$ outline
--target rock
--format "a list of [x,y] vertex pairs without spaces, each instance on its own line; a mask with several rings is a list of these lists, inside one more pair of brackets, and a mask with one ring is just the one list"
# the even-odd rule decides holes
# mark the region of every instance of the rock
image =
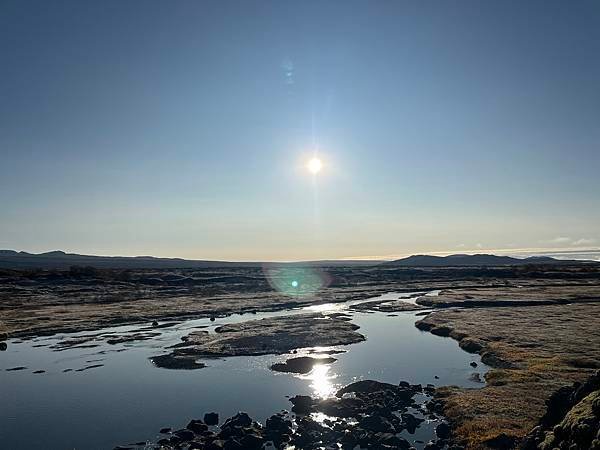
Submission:
[[231,439],[226,440],[223,448],[226,450],[243,450],[244,447],[242,445],[239,441],[233,438],[229,438]]
[[451,330],[449,327],[445,326],[436,326],[429,330],[432,334],[439,336],[446,337],[450,336]]
[[183,342],[174,346],[173,356],[182,356],[211,357],[222,356],[252,356],[270,354],[284,354],[298,348],[345,345],[364,341],[365,337],[357,332],[358,326],[348,322],[337,319],[327,318],[318,313],[275,317],[223,325],[215,329],[216,334],[209,334],[193,332],[183,338]]
[[473,362],[470,363],[470,366],[474,368],[478,366],[478,365],[477,363],[473,361]]
[[195,436],[194,432],[188,429],[182,429],[174,432],[173,434],[182,441],[189,441],[194,440]]
[[153,321],[151,325],[153,326],[151,327],[158,327],[159,325],[160,324],[156,321]]
[[212,412],[204,414],[204,421],[207,425],[212,426],[218,425],[219,421],[219,417],[218,413]]
[[252,424],[252,420],[247,413],[243,412],[239,412],[239,413],[225,421],[221,428],[223,429],[231,427],[248,427]]
[[208,426],[201,420],[192,420],[187,424],[186,428],[197,434],[204,433],[202,432],[208,431]]
[[360,380],[362,381],[355,382],[337,391],[336,396],[341,397],[347,393],[371,393],[381,391],[390,391],[394,393],[399,393],[407,398],[411,398],[414,394],[409,390],[392,384],[379,382],[372,380]]
[[483,349],[483,344],[479,341],[475,339],[471,338],[464,338],[460,340],[459,345],[462,349],[470,353],[477,353]]
[[393,448],[398,449],[407,450],[411,447],[409,442],[403,438],[391,433],[377,433],[375,436],[377,443],[381,445],[388,446],[388,448]]
[[170,427],[167,427],[160,429],[159,433],[162,434],[168,434],[170,433],[172,429]]
[[190,370],[198,369],[206,367],[205,364],[196,362],[195,358],[191,357],[179,357],[168,354],[169,355],[161,355],[149,358],[156,367],[169,369]]
[[413,434],[415,431],[420,425],[424,420],[416,417],[412,414],[408,413],[403,413],[405,414],[401,414],[402,422],[402,423],[410,434]]
[[252,450],[256,450],[261,449],[264,442],[264,439],[256,434],[250,433],[244,436],[240,439],[240,443],[244,449]]
[[4,332],[0,332],[0,341],[4,341],[8,340],[8,333]]
[[216,439],[218,440],[212,440],[214,441],[208,443],[205,448],[207,450],[223,450],[224,448],[224,441],[222,440]]
[[479,373],[475,372],[470,374],[468,379],[471,381],[481,383],[483,383],[483,381]]
[[41,374],[47,372],[44,370],[37,370],[32,372],[34,374]]
[[7,349],[7,344],[4,342],[0,342],[0,351],[6,351]]
[[447,423],[443,422],[441,422],[441,423],[437,425],[435,430],[437,437],[443,439],[447,439],[450,437],[451,431],[450,427]]
[[330,398],[319,401],[315,408],[318,411],[330,416],[347,418],[350,417],[356,417],[367,409],[365,403],[362,399],[349,397],[340,399],[336,398]]
[[293,406],[292,411],[298,414],[306,414],[310,412],[314,404],[313,400],[310,396],[302,395],[297,395],[289,399]]
[[282,372],[305,374],[310,372],[315,365],[324,364],[330,364],[338,360],[332,357],[324,358],[300,357],[287,359],[285,363],[276,363],[271,366],[271,370]]
[[276,414],[266,419],[266,429],[268,433],[275,434],[287,434],[291,433],[292,429],[292,423],[290,420],[283,417],[280,415]]
[[434,378],[435,379],[439,379],[439,376],[435,375]]
[[395,433],[396,431],[393,425],[384,417],[376,415],[373,415],[364,417],[358,422],[358,426],[363,429],[375,432]]

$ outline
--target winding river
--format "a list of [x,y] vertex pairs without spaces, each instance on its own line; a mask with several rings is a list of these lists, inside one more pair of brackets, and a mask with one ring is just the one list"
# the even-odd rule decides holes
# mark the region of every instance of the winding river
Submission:
[[[55,352],[47,347],[91,332],[64,334],[21,341],[8,341],[8,349],[0,354],[0,447],[14,449],[110,449],[119,444],[158,439],[158,429],[167,426],[182,427],[192,418],[201,418],[205,412],[216,411],[223,419],[243,410],[261,423],[274,412],[292,407],[286,396],[301,394],[329,397],[341,386],[360,379],[372,379],[396,384],[403,379],[412,383],[482,387],[481,383],[473,380],[473,373],[484,374],[487,369],[478,356],[463,352],[455,341],[419,331],[414,325],[418,312],[400,312],[392,314],[377,312],[351,312],[347,307],[360,302],[354,301],[260,314],[234,315],[212,321],[208,319],[188,320],[160,330],[161,334],[149,340],[111,345],[105,343],[96,348],[72,348]],[[347,346],[311,350],[346,350],[335,356],[339,361],[327,366],[318,366],[306,375],[275,373],[269,369],[271,364],[285,360],[290,355],[275,355],[213,359],[206,361],[207,367],[199,370],[168,370],[154,367],[148,358],[164,353],[164,347],[180,342],[181,337],[201,326],[213,333],[215,326],[261,318],[318,311],[327,312],[340,310],[351,315],[367,341]],[[418,448],[431,438],[436,423],[426,423],[413,435],[402,435]],[[411,299],[411,293],[390,293],[361,301]],[[121,333],[140,328],[140,325],[107,328],[93,333]],[[309,349],[301,349],[297,356],[308,354]],[[27,367],[21,370],[8,370],[16,367]]]

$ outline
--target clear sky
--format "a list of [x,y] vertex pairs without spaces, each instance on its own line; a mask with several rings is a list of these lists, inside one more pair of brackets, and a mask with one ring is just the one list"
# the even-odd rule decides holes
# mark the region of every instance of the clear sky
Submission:
[[[2,0],[0,10],[0,247],[38,252],[59,249],[78,253],[169,256],[239,260],[298,260],[495,249],[598,247],[600,234],[600,1],[248,1],[54,1]],[[323,160],[323,170],[313,178],[304,165],[315,152]]]

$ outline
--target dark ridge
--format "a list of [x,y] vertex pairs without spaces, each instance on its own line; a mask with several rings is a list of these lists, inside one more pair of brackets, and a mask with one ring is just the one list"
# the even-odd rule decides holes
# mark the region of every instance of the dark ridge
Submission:
[[386,266],[409,267],[442,267],[473,266],[477,267],[486,266],[505,266],[528,265],[544,265],[548,264],[559,265],[586,264],[598,264],[594,261],[572,260],[561,260],[546,256],[535,256],[524,258],[517,258],[506,256],[500,256],[488,254],[477,254],[473,255],[457,254],[447,256],[415,255],[405,258],[385,263]]

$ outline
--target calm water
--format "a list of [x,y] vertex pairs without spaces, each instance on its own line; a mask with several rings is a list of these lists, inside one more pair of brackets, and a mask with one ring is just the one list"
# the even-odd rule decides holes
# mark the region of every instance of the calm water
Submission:
[[[305,376],[277,373],[268,370],[272,363],[285,360],[287,356],[237,357],[206,361],[208,367],[193,372],[155,368],[147,358],[164,353],[163,347],[178,342],[195,327],[207,325],[211,331],[217,326],[228,323],[278,315],[305,313],[305,309],[253,315],[237,315],[211,322],[207,319],[189,321],[162,330],[162,335],[152,340],[86,349],[73,349],[57,352],[36,345],[52,345],[63,339],[89,333],[65,334],[22,342],[9,342],[8,350],[0,353],[0,447],[10,449],[111,449],[116,445],[158,438],[157,431],[164,426],[182,427],[192,418],[201,418],[205,412],[217,411],[224,419],[243,409],[259,422],[281,409],[290,409],[291,405],[286,397],[294,394],[331,395],[339,387],[355,380],[369,378],[392,383],[406,380],[412,383],[482,387],[480,383],[469,381],[469,375],[476,371],[483,374],[486,369],[477,356],[462,351],[455,341],[422,332],[414,327],[415,312],[403,312],[392,318],[382,313],[353,313],[354,321],[367,338],[365,342],[342,347],[347,352],[335,356],[339,360],[330,366],[322,366]],[[311,311],[345,310],[347,303],[307,308]],[[415,436],[404,436],[411,440],[428,438],[432,427],[424,427]],[[94,364],[105,366],[80,372],[62,373],[64,369],[77,369]],[[123,332],[140,326],[106,328],[103,332]],[[382,298],[396,299],[408,295],[390,293]],[[4,369],[26,365],[26,370],[10,372]],[[473,361],[479,364],[475,370],[468,364]],[[42,369],[47,373],[35,374],[31,372]]]

